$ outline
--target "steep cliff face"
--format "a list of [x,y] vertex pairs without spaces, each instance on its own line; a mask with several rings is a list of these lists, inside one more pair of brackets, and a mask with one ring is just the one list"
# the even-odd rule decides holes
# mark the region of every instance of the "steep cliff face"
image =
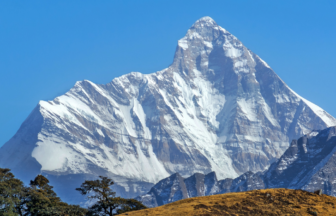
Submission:
[[325,194],[336,196],[336,127],[331,127],[321,131],[314,131],[304,136],[297,140],[293,140],[291,145],[278,162],[274,164],[269,168],[264,177],[267,187],[273,188],[277,187],[296,188],[312,191],[318,189],[322,189]]
[[215,172],[212,172],[206,175],[200,173],[196,173],[188,178],[183,178],[180,174],[176,173],[167,178],[160,181],[155,185],[151,189],[147,194],[136,197],[136,199],[140,201],[148,207],[154,207],[164,205],[175,201],[192,197],[204,196],[209,195],[217,194],[219,190],[218,184],[222,183],[218,181]]
[[147,75],[135,72],[114,79],[106,85],[98,85],[86,80],[78,82],[69,92],[51,101],[41,101],[24,123],[16,135],[0,149],[0,166],[36,174],[42,172],[55,178],[55,183],[63,178],[80,179],[102,175],[113,177],[120,187],[120,192],[126,196],[132,196],[143,192],[159,180],[177,172],[184,176],[197,172],[205,174],[215,170],[219,178],[234,178],[247,171],[263,171],[286,150],[291,140],[311,131],[325,128],[336,124],[336,120],[322,109],[299,96],[286,85],[263,60],[243,45],[237,38],[221,27],[209,17],[203,17],[195,23],[178,43],[173,63],[167,69]]
[[194,197],[214,195],[215,194],[220,194],[232,192],[239,192],[252,190],[257,189],[265,189],[266,187],[263,177],[263,173],[260,172],[256,173],[249,171],[238,177],[234,179],[227,178],[222,180],[217,180],[216,172],[212,172],[205,175],[200,173],[196,173],[193,175],[185,179],[178,174],[179,173],[174,174],[169,177],[162,180],[151,188],[149,192],[143,195],[136,197],[136,199],[140,201],[148,207],[155,207],[163,205],[183,199]]
[[[187,179],[183,179],[186,188],[192,188],[186,197],[173,197],[165,203],[155,201],[160,199],[161,195],[153,192],[153,189],[146,194],[136,198],[149,207],[154,207],[187,198],[216,194],[247,191],[259,189],[276,188],[302,189],[312,192],[316,190],[322,189],[323,193],[336,197],[336,127],[331,127],[320,131],[314,131],[304,136],[297,140],[293,140],[290,146],[277,162],[273,163],[267,171],[254,173],[249,171],[234,179],[229,178],[218,181],[214,172],[210,173],[205,176],[214,176],[212,185],[205,182],[204,175],[197,173]],[[152,187],[159,191],[169,191],[172,186],[169,184],[158,184]],[[204,188],[213,188],[212,192],[198,193],[198,191],[204,191]],[[190,181],[190,179],[195,179],[196,176],[202,176],[199,181]],[[169,178],[159,181],[162,182],[169,182]],[[174,193],[181,193],[177,187]]]

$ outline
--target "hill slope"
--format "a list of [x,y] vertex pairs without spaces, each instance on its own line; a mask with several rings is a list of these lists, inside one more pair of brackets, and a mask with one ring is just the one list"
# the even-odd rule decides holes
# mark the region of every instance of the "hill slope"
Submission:
[[271,216],[280,215],[321,215],[325,216],[330,215],[336,215],[336,198],[325,195],[320,196],[316,194],[300,190],[280,189],[267,189],[263,190],[256,190],[252,191],[208,196],[186,199],[155,208],[131,212],[123,215],[135,216],[154,215],[236,215],[267,215]]

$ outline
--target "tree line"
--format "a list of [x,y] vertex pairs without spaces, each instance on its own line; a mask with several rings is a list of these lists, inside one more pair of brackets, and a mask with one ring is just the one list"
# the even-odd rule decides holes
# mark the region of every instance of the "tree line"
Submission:
[[8,169],[0,168],[0,215],[7,216],[58,216],[95,216],[106,215],[110,216],[119,214],[130,211],[145,209],[146,207],[140,202],[134,199],[126,199],[119,197],[115,197],[116,193],[110,188],[114,183],[111,179],[101,176],[96,180],[87,180],[78,188],[75,189],[90,200],[93,200],[94,204],[87,208],[80,207],[79,205],[71,205],[61,201],[61,200],[54,191],[47,178],[43,175],[39,175],[33,180],[31,180],[29,186],[25,186],[23,182],[19,179],[15,178],[14,174]]

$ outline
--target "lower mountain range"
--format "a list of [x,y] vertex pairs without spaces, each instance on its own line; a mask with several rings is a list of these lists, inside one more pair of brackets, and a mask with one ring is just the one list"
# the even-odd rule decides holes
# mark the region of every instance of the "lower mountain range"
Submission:
[[148,207],[155,207],[183,199],[187,198],[234,192],[239,192],[259,189],[274,188],[279,188],[300,189],[312,192],[321,189],[326,195],[336,196],[336,127],[331,127],[321,131],[314,131],[302,137],[297,140],[293,140],[290,146],[278,161],[273,163],[267,171],[254,173],[250,171],[234,179],[228,178],[221,180],[217,180],[216,173],[212,172],[205,175],[200,173],[196,173],[188,178],[183,178],[180,174],[176,173],[158,182],[147,194],[136,197]]

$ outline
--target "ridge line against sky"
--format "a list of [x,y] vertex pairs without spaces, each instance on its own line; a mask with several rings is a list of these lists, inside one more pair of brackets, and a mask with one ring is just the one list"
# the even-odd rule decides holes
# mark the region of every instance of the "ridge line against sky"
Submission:
[[317,2],[313,1],[233,1],[145,1],[141,2],[129,1],[70,1],[61,0],[56,2],[34,1],[0,1],[0,71],[2,83],[0,87],[0,100],[2,104],[0,111],[0,147],[10,139],[40,100],[51,100],[67,92],[77,81],[86,79],[99,84],[109,83],[113,78],[134,71],[150,73],[167,68],[172,62],[177,42],[182,37],[195,21],[204,16],[210,16],[221,26],[237,37],[244,45],[265,60],[287,85],[300,95],[321,107],[335,117],[336,113],[336,102],[332,96],[336,89],[336,69],[335,60],[336,36],[335,15],[336,2],[332,1]]

